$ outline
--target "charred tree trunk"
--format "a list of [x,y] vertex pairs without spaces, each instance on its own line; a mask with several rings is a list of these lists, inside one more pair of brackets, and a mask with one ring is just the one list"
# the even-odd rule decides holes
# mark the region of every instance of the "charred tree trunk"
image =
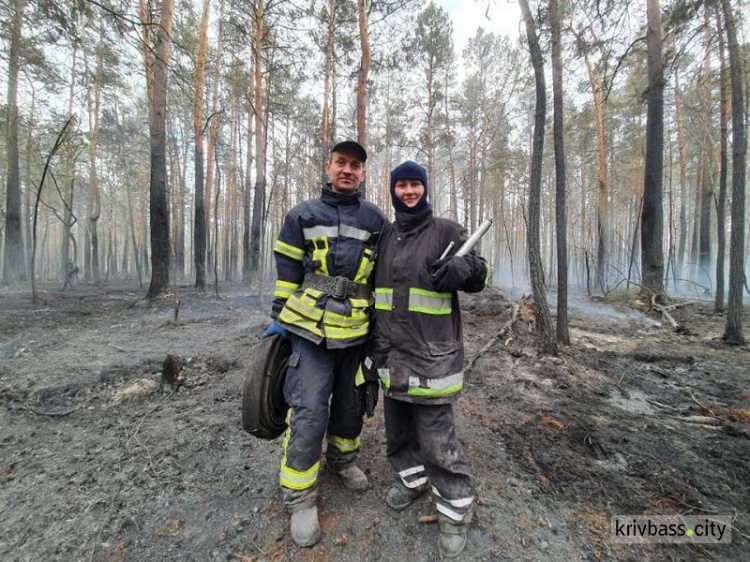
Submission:
[[170,253],[169,230],[169,213],[166,186],[166,121],[168,73],[173,15],[173,0],[164,0],[161,6],[161,22],[156,31],[155,52],[152,69],[153,91],[153,105],[150,112],[150,150],[151,154],[150,191],[150,225],[152,254],[151,259],[151,283],[146,296],[151,299],[164,295],[169,289],[169,257]]
[[650,296],[655,294],[658,299],[664,298],[663,272],[664,268],[662,243],[663,239],[662,180],[663,169],[663,92],[664,86],[660,6],[658,0],[648,0],[647,7],[648,27],[647,34],[648,56],[648,95],[646,128],[647,142],[643,200],[643,206],[641,215],[642,279],[642,290]]
[[266,174],[265,170],[266,164],[266,130],[263,113],[262,48],[264,29],[264,0],[257,0],[254,10],[255,28],[254,46],[255,94],[254,114],[255,118],[256,168],[256,179],[251,232],[251,251],[250,255],[251,267],[251,282],[259,279],[261,269],[260,265],[261,229],[265,202]]
[[727,94],[728,78],[725,59],[726,51],[719,9],[716,12],[717,33],[719,46],[720,72],[720,127],[719,160],[720,169],[719,174],[719,192],[717,204],[717,245],[716,284],[714,310],[718,312],[724,310],[725,279],[724,270],[725,265],[726,243],[725,229],[726,223],[726,205],[728,170],[727,144],[728,130],[728,103]]
[[195,141],[194,167],[195,205],[193,240],[194,248],[195,285],[197,291],[202,292],[206,291],[206,243],[207,239],[206,224],[207,211],[205,205],[204,170],[204,146],[203,109],[205,86],[205,69],[207,54],[207,34],[210,11],[210,0],[204,0],[201,21],[196,67],[194,114],[193,126]]
[[549,14],[552,37],[553,104],[554,108],[553,129],[555,160],[556,190],[556,218],[558,294],[556,326],[557,342],[564,345],[570,345],[570,339],[568,323],[567,298],[568,286],[567,276],[568,268],[566,211],[566,168],[565,170],[563,95],[562,56],[560,25],[557,0],[549,0]]
[[[358,0],[358,6],[359,28],[361,47],[361,62],[358,74],[357,95],[357,142],[367,150],[366,118],[367,104],[367,81],[371,64],[370,57],[370,51],[368,27],[368,18],[366,0]],[[362,193],[362,197],[366,198],[366,176],[359,188]],[[434,176],[430,175],[431,181]]]
[[530,275],[533,294],[537,307],[537,332],[540,338],[542,352],[546,354],[557,354],[557,344],[545,293],[543,268],[540,250],[540,229],[541,181],[546,105],[546,88],[541,48],[538,41],[535,23],[527,0],[519,0],[526,27],[531,59],[534,70],[536,89],[536,105],[534,117],[534,131],[528,207],[527,236]]

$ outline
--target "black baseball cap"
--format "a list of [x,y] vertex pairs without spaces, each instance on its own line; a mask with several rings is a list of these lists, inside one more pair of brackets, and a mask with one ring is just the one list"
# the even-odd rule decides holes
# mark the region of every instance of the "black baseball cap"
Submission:
[[335,152],[339,152],[353,154],[363,163],[367,161],[367,153],[361,145],[355,141],[351,140],[346,140],[335,144],[331,150],[331,153]]

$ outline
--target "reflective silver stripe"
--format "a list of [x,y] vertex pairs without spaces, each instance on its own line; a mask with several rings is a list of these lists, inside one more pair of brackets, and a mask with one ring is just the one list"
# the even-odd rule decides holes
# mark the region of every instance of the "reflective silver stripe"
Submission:
[[456,522],[463,522],[466,515],[466,513],[461,514],[440,503],[441,502],[436,502],[437,510]]
[[362,230],[352,226],[344,224],[340,224],[338,232],[339,236],[353,238],[363,241],[367,241],[371,236],[372,234],[366,230]]
[[425,471],[425,467],[423,465],[418,465],[420,466],[413,467],[399,472],[400,477],[405,477]]
[[442,500],[457,508],[462,508],[470,506],[474,501],[474,497],[463,498],[454,500],[449,499],[442,496],[435,486],[432,486],[432,493]]
[[442,390],[455,385],[461,384],[463,381],[464,374],[462,370],[461,372],[445,377],[434,379],[420,379],[419,377],[409,376],[409,387],[418,388],[425,388],[422,384],[426,384],[426,388],[431,390]]
[[320,238],[325,237],[334,238],[338,236],[338,227],[334,226],[324,226],[321,225],[317,226],[303,229],[303,233],[305,240],[310,240],[314,238]]
[[428,478],[427,477],[423,477],[409,482],[402,478],[402,482],[407,488],[411,489],[416,488],[428,482]]
[[382,310],[393,310],[393,289],[389,288],[375,288],[375,308]]
[[341,224],[338,226],[326,226],[320,225],[303,229],[303,233],[305,240],[310,240],[314,238],[323,238],[321,237],[335,238],[340,236],[357,239],[363,241],[367,241],[372,236],[371,232],[364,230],[345,224]]
[[416,288],[410,288],[409,293],[409,311],[421,312],[431,314],[450,314],[452,301],[450,293],[439,293]]

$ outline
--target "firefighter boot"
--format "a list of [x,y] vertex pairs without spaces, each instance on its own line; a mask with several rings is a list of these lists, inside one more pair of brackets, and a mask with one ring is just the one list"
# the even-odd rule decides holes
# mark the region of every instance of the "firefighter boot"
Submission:
[[321,536],[321,532],[318,517],[317,505],[314,503],[308,504],[297,507],[291,514],[291,531],[292,537],[296,545],[300,547],[307,547],[312,546],[320,540]]
[[466,543],[466,533],[454,534],[441,531],[438,543],[438,548],[441,559],[452,559],[458,557],[464,550]]
[[386,500],[387,505],[391,508],[397,511],[403,510],[407,507],[415,500],[426,492],[428,488],[428,484],[412,489],[408,488],[403,484],[401,480],[397,480],[391,488],[388,493]]
[[356,491],[364,491],[368,489],[369,483],[367,477],[363,471],[353,463],[349,463],[345,465],[335,467],[335,472],[341,480],[346,488]]

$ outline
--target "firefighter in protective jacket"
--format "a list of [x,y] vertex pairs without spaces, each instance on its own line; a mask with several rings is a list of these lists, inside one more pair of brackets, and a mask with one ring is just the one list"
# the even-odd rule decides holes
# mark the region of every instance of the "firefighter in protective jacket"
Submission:
[[387,440],[387,456],[399,475],[386,500],[394,510],[402,510],[430,488],[435,498],[440,528],[439,551],[443,558],[456,557],[463,551],[475,496],[475,478],[466,454],[456,438],[452,403],[459,397],[463,384],[463,334],[457,291],[478,292],[485,286],[487,267],[485,261],[475,253],[438,259],[452,241],[457,250],[467,238],[465,231],[455,222],[433,216],[428,199],[428,181],[424,168],[409,160],[392,170],[390,180],[391,197],[397,218],[383,233],[375,278],[375,363],[384,392],[384,406]]
[[289,407],[279,476],[285,502],[291,514],[291,535],[298,546],[312,546],[321,538],[317,512],[317,483],[321,460],[321,444],[325,436],[327,464],[348,488],[360,491],[368,488],[367,476],[354,464],[359,450],[363,415],[361,400],[364,384],[361,366],[364,344],[369,336],[372,295],[371,278],[379,239],[386,219],[377,207],[362,200],[359,185],[364,179],[367,154],[362,146],[350,140],[335,145],[325,168],[330,183],[323,188],[320,198],[302,202],[288,213],[274,246],[278,277],[276,282],[272,312],[273,321],[263,336],[278,332],[292,341],[284,390],[285,399]]

